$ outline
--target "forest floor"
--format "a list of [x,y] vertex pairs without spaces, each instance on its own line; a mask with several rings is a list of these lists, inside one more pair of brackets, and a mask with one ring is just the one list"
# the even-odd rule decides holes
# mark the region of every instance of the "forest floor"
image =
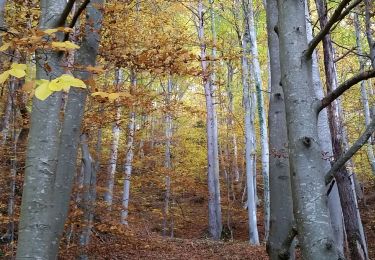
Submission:
[[[163,237],[163,222],[165,218],[164,205],[164,175],[149,171],[133,175],[132,180],[131,201],[129,211],[129,226],[119,225],[121,207],[116,205],[121,205],[121,180],[117,182],[113,208],[109,212],[102,200],[103,194],[105,190],[101,184],[98,188],[98,200],[96,207],[93,230],[89,247],[84,250],[79,246],[79,237],[81,225],[82,212],[77,207],[72,199],[72,210],[65,230],[73,229],[73,235],[68,243],[65,235],[61,244],[59,259],[65,260],[76,259],[85,252],[90,259],[216,259],[250,259],[255,260],[268,258],[264,241],[264,230],[261,197],[263,190],[261,179],[258,180],[258,192],[260,203],[258,210],[258,228],[261,242],[261,246],[251,246],[248,242],[247,210],[243,208],[243,187],[240,183],[231,188],[229,192],[224,182],[222,186],[222,218],[225,237],[220,241],[213,241],[208,239],[207,224],[207,189],[204,176],[196,178],[175,176],[172,180],[172,195],[167,220],[166,236]],[[360,203],[362,217],[368,241],[370,259],[375,259],[375,196],[368,196],[366,204]],[[0,249],[4,259],[13,259],[15,251],[14,245],[1,244]],[[104,183],[105,174],[98,177],[99,184]],[[2,225],[2,232],[6,231],[5,218]],[[171,238],[171,227],[173,227],[173,238]],[[21,202],[19,195],[17,205]],[[372,186],[367,190],[373,190]]]

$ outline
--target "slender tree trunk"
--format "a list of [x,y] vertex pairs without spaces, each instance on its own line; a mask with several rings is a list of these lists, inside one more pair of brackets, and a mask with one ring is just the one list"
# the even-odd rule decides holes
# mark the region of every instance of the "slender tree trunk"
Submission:
[[[49,257],[47,249],[55,243],[58,243],[56,239],[51,240],[51,234],[54,228],[50,221],[50,213],[53,209],[54,205],[52,199],[58,150],[59,135],[60,129],[60,121],[59,117],[61,105],[61,92],[56,92],[43,101],[33,98],[33,107],[31,115],[31,121],[30,136],[28,144],[23,192],[19,228],[18,245],[16,259],[23,259],[27,258],[36,259],[54,259]],[[61,55],[51,51],[42,50],[37,52],[36,79],[50,79],[61,75]],[[58,20],[62,13],[66,4],[66,0],[42,0],[40,5],[41,11],[40,29],[43,30],[56,27]],[[47,65],[52,69],[50,71],[44,70]]]
[[254,98],[253,92],[251,93],[250,85],[249,65],[249,61],[247,57],[249,54],[247,35],[244,35],[242,42],[242,74],[243,94],[243,98],[245,129],[245,152],[246,172],[247,200],[247,204],[249,227],[249,239],[251,244],[259,244],[259,238],[257,226],[256,207],[256,202],[255,185],[256,185],[254,181],[256,174],[254,170],[255,158],[256,157],[255,142],[254,114],[252,111],[254,110],[256,101]]
[[[113,198],[113,192],[115,180],[115,175],[118,155],[118,151],[120,135],[121,129],[120,131],[121,108],[116,100],[116,109],[115,122],[112,129],[112,141],[110,153],[110,159],[109,163],[108,170],[107,189],[105,193],[104,198],[110,210],[111,209]],[[115,76],[115,83],[117,87],[117,91],[119,91],[123,80],[122,71],[121,69],[116,69]]]
[[258,113],[260,129],[261,153],[262,171],[264,190],[264,218],[265,236],[265,240],[267,241],[269,232],[270,212],[269,206],[270,201],[269,182],[269,157],[268,134],[267,123],[265,113],[265,107],[263,95],[263,89],[262,84],[261,71],[258,56],[258,51],[256,33],[254,20],[253,1],[251,0],[243,0],[244,12],[246,23],[246,27],[249,34],[248,36],[249,38],[251,58],[251,70],[254,77],[257,100]]
[[206,101],[206,121],[207,141],[208,177],[208,189],[209,193],[208,200],[208,209],[209,235],[216,240],[220,239],[222,230],[221,211],[220,192],[219,173],[218,142],[217,119],[214,98],[214,91],[213,86],[210,82],[210,74],[208,70],[206,47],[204,32],[203,5],[202,0],[199,0],[198,5],[198,36],[200,43],[202,75]]
[[[293,224],[293,205],[288,154],[288,144],[286,122],[284,96],[281,84],[281,76],[279,54],[279,40],[274,28],[277,26],[278,16],[277,4],[276,0],[268,0],[266,5],[267,9],[267,20],[268,46],[270,58],[270,68],[271,90],[268,120],[269,124],[269,145],[271,152],[269,156],[270,166],[270,231],[267,243],[267,251],[271,260],[280,260],[279,252],[282,248],[283,242],[292,228]],[[289,251],[290,259],[294,259],[294,251],[292,247]]]
[[171,169],[172,168],[171,153],[171,148],[172,128],[172,117],[170,107],[171,98],[172,90],[173,85],[171,77],[169,77],[167,87],[166,96],[166,100],[165,100],[167,108],[167,112],[165,118],[165,134],[166,140],[165,149],[165,160],[164,165],[167,169]]
[[296,221],[300,246],[303,259],[315,260],[334,259],[339,259],[339,255],[334,245],[333,232],[326,203],[323,161],[321,154],[321,149],[318,141],[317,116],[317,108],[315,108],[315,96],[312,88],[311,65],[311,57],[305,57],[304,51],[308,48],[305,15],[305,5],[303,1],[291,0],[278,0],[279,22],[277,26],[280,44],[281,82],[285,96],[286,118],[287,122],[289,157],[291,172],[294,213]]
[[96,194],[94,191],[96,186],[96,182],[95,163],[90,153],[89,149],[87,135],[82,133],[81,137],[82,147],[82,156],[83,178],[83,188],[82,201],[83,219],[82,232],[80,237],[80,241],[81,251],[80,259],[88,259],[87,252],[87,246],[89,245],[92,226],[93,225],[94,207]]
[[242,74],[243,96],[245,135],[245,153],[246,171],[247,201],[246,205],[248,212],[249,236],[249,242],[256,245],[259,244],[259,238],[257,226],[256,205],[257,207],[256,184],[256,169],[255,165],[256,161],[256,154],[255,125],[254,127],[255,119],[255,114],[256,102],[254,78],[249,75],[252,68],[252,65],[248,57],[251,55],[251,40],[248,22],[249,17],[247,15],[248,3],[244,0],[242,2],[242,7],[244,11],[244,15],[245,31],[241,40],[242,54],[241,65],[242,63]]
[[228,73],[227,80],[227,86],[226,90],[228,98],[228,111],[227,122],[230,139],[230,143],[232,144],[231,150],[233,151],[232,166],[232,171],[234,176],[234,180],[235,182],[239,182],[240,178],[240,176],[238,164],[238,153],[237,138],[234,125],[234,108],[232,87],[233,81],[233,75],[234,73],[232,64],[228,63],[227,66]]
[[374,23],[372,19],[374,19],[373,15],[374,9],[374,5],[372,0],[364,0],[365,4],[365,17],[366,35],[370,51],[370,57],[372,66],[375,70],[375,41],[373,36],[374,34],[373,27]]
[[[362,46],[361,44],[360,25],[358,15],[359,14],[355,14],[354,19],[354,23],[356,34],[356,39],[357,51],[359,55],[360,70],[363,72],[365,68],[365,62],[362,56],[363,56]],[[371,120],[369,102],[368,95],[366,87],[366,82],[362,80],[361,85],[361,95],[363,107],[365,118],[365,125],[367,126],[369,125]],[[375,175],[375,159],[374,152],[372,146],[372,139],[370,136],[370,138],[367,145],[366,144],[368,158],[371,166],[372,174]]]
[[[124,167],[124,173],[125,177],[123,191],[122,205],[121,218],[121,224],[128,225],[128,218],[130,194],[130,185],[131,181],[132,167],[134,152],[134,147],[135,125],[136,115],[134,110],[134,106],[132,106],[132,110],[130,114],[128,126],[128,133],[126,151],[126,155]],[[136,76],[134,71],[131,71],[131,88],[130,92],[132,93],[136,85]]]

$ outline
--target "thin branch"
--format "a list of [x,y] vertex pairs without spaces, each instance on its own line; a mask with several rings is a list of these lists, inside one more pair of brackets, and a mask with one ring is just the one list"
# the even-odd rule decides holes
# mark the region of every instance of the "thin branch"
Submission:
[[369,124],[364,132],[357,140],[348,151],[337,160],[325,176],[325,183],[328,185],[333,178],[334,173],[341,169],[350,158],[366,143],[371,136],[375,130],[375,118],[373,118],[370,124]]
[[290,248],[294,239],[297,234],[297,228],[294,224],[289,231],[286,238],[285,239],[282,243],[281,248],[278,253],[279,258],[282,259],[290,259]]
[[[71,22],[70,21],[69,28],[73,28],[78,20],[78,19],[82,13],[86,8],[88,4],[89,4],[91,0],[85,0],[81,5],[74,15]],[[69,38],[69,33],[65,33],[64,40],[65,41],[67,41]]]
[[375,69],[365,71],[357,74],[351,78],[339,85],[340,86],[327,95],[321,100],[317,111],[319,112],[340,96],[346,91],[354,85],[362,81],[370,78],[375,77]]
[[[349,5],[340,15],[338,19],[338,21],[340,21],[346,17],[344,16],[347,16],[350,12],[353,9],[360,3],[364,0],[356,0],[356,1]],[[337,24],[332,28],[332,29],[336,28]]]
[[327,35],[334,24],[339,21],[344,8],[348,5],[351,0],[343,0],[339,5],[334,12],[332,16],[328,21],[325,27],[321,29],[317,35],[310,41],[308,48],[305,52],[305,56],[306,58],[310,58],[314,50],[322,39],[323,39],[325,35]]
[[65,7],[62,14],[61,15],[57,22],[56,27],[60,27],[64,26],[67,18],[73,7],[76,0],[69,0],[69,1]]

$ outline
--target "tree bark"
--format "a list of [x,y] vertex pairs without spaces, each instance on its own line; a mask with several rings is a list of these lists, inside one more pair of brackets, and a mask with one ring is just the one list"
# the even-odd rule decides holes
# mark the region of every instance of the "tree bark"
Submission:
[[[104,196],[104,199],[108,206],[109,210],[111,210],[112,203],[113,199],[113,192],[115,180],[116,167],[117,163],[120,134],[121,130],[120,131],[121,108],[117,100],[115,103],[116,107],[115,122],[112,129],[112,140],[110,154],[110,159],[108,169],[107,189]],[[123,80],[122,72],[121,68],[117,68],[115,74],[115,83],[117,91],[120,91],[120,86]]]
[[[283,246],[283,242],[287,236],[289,231],[293,226],[293,202],[292,198],[289,162],[287,149],[288,145],[285,109],[284,96],[281,84],[281,76],[279,54],[279,41],[278,36],[275,31],[275,27],[277,26],[278,16],[277,4],[276,0],[268,0],[266,5],[267,17],[268,46],[270,58],[270,70],[271,90],[268,119],[269,125],[269,145],[271,152],[269,156],[270,166],[270,231],[267,243],[267,251],[271,260],[280,260],[279,253]],[[288,253],[290,259],[294,259],[294,252],[293,248],[288,248]]]
[[265,113],[265,108],[262,83],[261,72],[258,56],[258,51],[256,33],[254,20],[253,1],[245,0],[244,10],[245,14],[246,24],[247,30],[249,33],[249,38],[251,58],[251,66],[250,66],[254,79],[255,86],[257,98],[257,104],[259,121],[260,133],[261,151],[262,173],[263,178],[264,200],[263,202],[264,206],[264,218],[265,236],[265,240],[267,241],[269,232],[270,212],[269,206],[270,201],[269,180],[269,157],[268,134],[267,123]]
[[254,120],[255,113],[253,113],[256,105],[255,88],[251,90],[252,82],[249,74],[250,70],[249,65],[250,62],[248,58],[250,51],[249,45],[250,43],[248,27],[245,27],[245,32],[242,38],[242,74],[243,96],[245,135],[245,160],[246,164],[247,206],[248,214],[249,236],[250,243],[255,245],[259,244],[259,238],[257,226],[256,205],[256,196],[255,191],[256,187],[255,178],[256,174],[255,170],[256,156],[256,146]]
[[[53,184],[53,209],[50,214],[51,225],[54,227],[50,239],[53,243],[49,248],[50,259],[56,258],[58,252],[59,244],[61,238],[64,230],[64,225],[69,211],[70,197],[73,185],[74,177],[76,170],[76,164],[79,140],[86,101],[87,90],[71,87],[69,92],[66,106],[64,119],[62,125],[58,155],[58,159],[56,171],[56,177]],[[76,52],[75,63],[80,66],[95,66],[98,49],[99,45],[100,37],[99,33],[102,25],[102,12],[101,7],[104,0],[92,0],[87,7],[87,21],[84,36],[80,45],[80,49]],[[83,80],[87,80],[91,77],[91,73],[83,70],[74,71],[74,76]]]
[[[25,177],[23,191],[19,229],[18,245],[16,259],[23,259],[27,258],[40,259],[50,259],[48,253],[48,249],[54,243],[58,243],[56,239],[51,240],[51,234],[54,229],[50,222],[50,213],[53,209],[53,203],[52,198],[54,183],[60,131],[60,120],[59,116],[61,105],[61,92],[56,92],[43,101],[33,98],[33,106],[31,116],[31,121],[30,136],[28,144],[25,172]],[[62,74],[61,61],[61,55],[51,51],[41,50],[36,52],[37,58],[36,79],[52,79]],[[43,30],[56,27],[59,18],[63,12],[66,0],[42,0],[40,5],[41,9],[40,29]],[[51,68],[50,73],[44,69],[47,65]]]
[[[328,205],[334,236],[336,246],[341,256],[344,256],[344,232],[342,210],[336,182],[332,182],[332,186],[328,196]],[[330,161],[333,155],[331,136],[328,119],[327,109],[323,109],[318,116],[318,129],[319,141],[324,161],[324,171],[328,172],[331,166]],[[312,74],[313,86],[316,98],[321,99],[324,97],[323,87],[321,81],[317,56],[316,51],[312,52]],[[310,22],[310,18],[307,1],[305,1],[306,11],[306,18],[307,38],[309,42],[313,37],[312,27]]]
[[[334,174],[337,184],[344,217],[344,221],[347,237],[349,249],[352,259],[366,259],[367,249],[365,251],[365,241],[361,241],[360,232],[360,224],[355,203],[356,198],[354,196],[350,182],[350,173],[345,167]],[[344,152],[345,132],[341,117],[340,116],[340,100],[334,100],[328,107],[328,112],[333,148],[333,155],[336,161]],[[337,75],[334,60],[334,52],[330,35],[328,32],[322,39],[323,47],[324,61],[326,76],[326,81],[327,93],[330,93],[337,88]],[[327,27],[328,22],[327,13],[327,9],[325,0],[316,0],[317,9],[321,28]]]
[[218,138],[216,108],[214,98],[214,91],[213,86],[210,82],[210,74],[208,70],[206,47],[204,31],[203,6],[202,0],[199,0],[198,5],[198,37],[200,44],[202,75],[202,79],[204,87],[206,102],[206,121],[207,143],[207,149],[208,171],[207,175],[208,183],[208,189],[209,193],[208,198],[208,213],[209,235],[216,240],[220,240],[222,228],[220,193],[219,170],[218,145]]
[[289,161],[290,161],[294,210],[294,214],[299,236],[299,241],[301,248],[302,258],[312,260],[339,259],[339,255],[334,245],[333,234],[326,202],[323,162],[320,146],[318,141],[317,116],[316,99],[312,89],[311,62],[311,57],[306,57],[304,51],[308,49],[305,15],[305,5],[303,1],[291,0],[278,0],[279,21],[278,26],[280,45],[281,82],[285,97],[286,115],[288,134]]
[[[364,73],[365,66],[365,62],[363,58],[363,54],[361,42],[360,24],[357,12],[354,16],[354,23],[356,35],[356,43],[357,51],[359,55],[358,57],[360,65],[360,71]],[[361,96],[364,113],[365,119],[365,124],[367,127],[370,123],[371,119],[369,102],[368,95],[366,87],[366,83],[365,81],[361,81]],[[375,175],[375,158],[373,149],[372,144],[372,139],[370,136],[370,138],[367,145],[366,144],[367,153],[372,172],[373,175]]]
[[[126,155],[124,167],[124,181],[123,192],[122,203],[121,220],[121,224],[128,225],[128,218],[130,194],[130,189],[132,169],[133,160],[134,152],[134,147],[135,125],[136,115],[134,106],[132,106],[129,118],[128,129],[128,133],[126,151]],[[133,91],[136,86],[137,81],[135,72],[131,70],[131,88],[130,92],[133,93]]]

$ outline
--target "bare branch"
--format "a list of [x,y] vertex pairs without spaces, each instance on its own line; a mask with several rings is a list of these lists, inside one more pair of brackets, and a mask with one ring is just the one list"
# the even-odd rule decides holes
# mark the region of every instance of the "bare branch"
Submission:
[[65,7],[60,17],[57,22],[56,27],[60,27],[64,26],[67,18],[73,7],[76,0],[69,0],[69,1]]
[[365,71],[357,74],[351,78],[340,84],[338,88],[337,88],[326,96],[321,100],[317,110],[319,112],[340,96],[346,91],[354,85],[362,81],[370,78],[375,77],[375,69]]
[[[70,21],[69,28],[73,28],[78,20],[78,19],[82,13],[86,8],[88,4],[89,4],[91,0],[85,0],[81,5],[74,15],[71,22]],[[65,41],[67,41],[69,38],[69,33],[65,33],[64,40]]]
[[279,251],[278,255],[280,259],[290,259],[290,252],[289,254],[290,248],[294,239],[297,234],[297,228],[294,224],[289,231],[285,239],[282,243],[281,248]]
[[334,173],[341,169],[350,158],[366,143],[371,136],[372,134],[375,130],[375,118],[373,118],[370,124],[369,124],[364,132],[357,140],[348,151],[337,160],[325,176],[325,183],[328,185],[333,178]]
[[[305,56],[306,58],[310,58],[314,50],[322,39],[323,39],[325,35],[327,35],[334,24],[344,17],[341,17],[344,8],[348,5],[351,0],[343,0],[338,6],[334,12],[332,16],[328,21],[325,27],[321,29],[319,33],[310,41],[308,49],[305,52]],[[345,12],[347,11],[346,9]]]

